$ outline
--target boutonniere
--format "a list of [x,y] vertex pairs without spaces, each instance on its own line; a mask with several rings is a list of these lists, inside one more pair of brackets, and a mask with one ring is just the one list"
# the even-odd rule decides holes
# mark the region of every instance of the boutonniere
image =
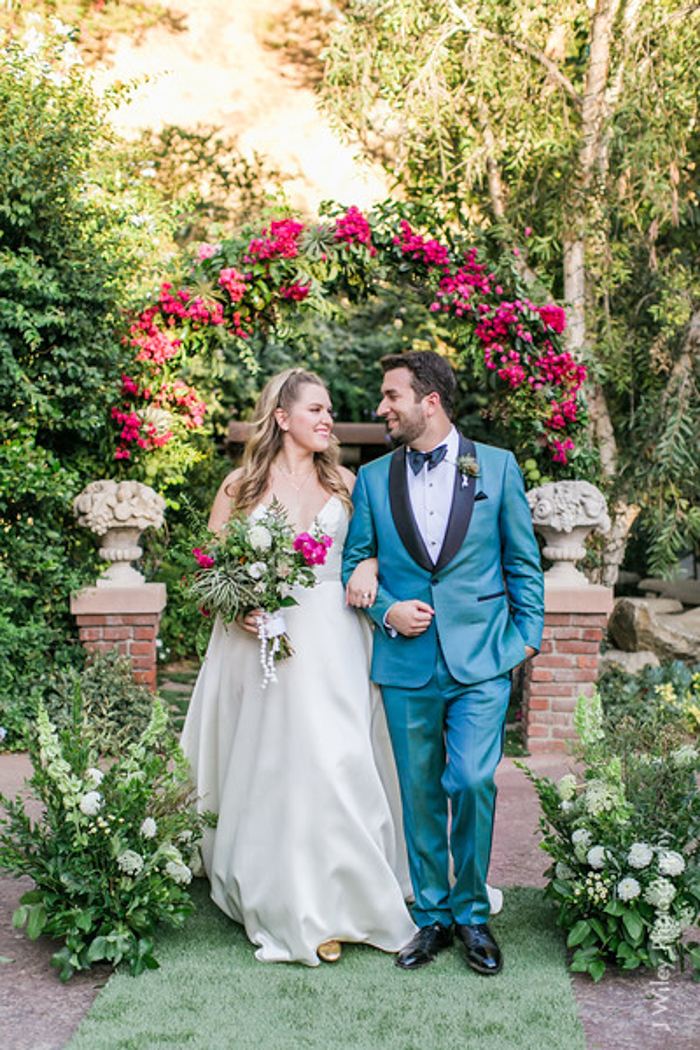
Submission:
[[466,486],[470,478],[476,478],[480,476],[480,468],[478,462],[475,457],[469,454],[459,455],[456,461],[456,466],[462,477],[462,487]]

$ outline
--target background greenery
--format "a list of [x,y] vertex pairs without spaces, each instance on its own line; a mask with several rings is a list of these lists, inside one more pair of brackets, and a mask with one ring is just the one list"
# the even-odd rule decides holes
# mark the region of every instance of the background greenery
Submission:
[[[333,11],[295,11],[288,36],[269,30],[270,42],[305,66],[336,123],[358,137],[369,154],[384,161],[414,222],[447,242],[464,237],[478,241],[491,260],[507,260],[523,286],[567,301],[575,344],[589,361],[590,444],[601,454],[575,462],[576,472],[603,485],[622,525],[610,563],[613,576],[625,549],[625,528],[641,507],[627,565],[644,573],[670,568],[679,552],[696,549],[699,527],[698,266],[698,68],[693,59],[698,15],[675,0],[553,3],[397,0],[392,6],[347,1]],[[23,745],[27,721],[57,668],[81,668],[83,658],[68,611],[68,594],[97,573],[93,540],[74,526],[70,503],[88,480],[118,474],[110,412],[134,352],[122,342],[130,312],[151,300],[158,281],[187,279],[195,246],[202,240],[243,245],[269,221],[286,215],[283,176],[260,157],[246,158],[220,129],[168,127],[126,144],[110,130],[110,109],[117,96],[96,94],[85,68],[65,62],[65,43],[76,44],[88,62],[106,53],[115,32],[143,33],[155,18],[180,25],[173,9],[132,0],[96,5],[84,0],[28,0],[3,6],[0,27],[11,32],[0,74],[0,429],[0,726],[6,730],[5,746]],[[385,280],[364,302],[348,287],[339,289],[324,317],[299,310],[281,325],[257,329],[245,347],[231,339],[185,361],[181,375],[201,391],[209,407],[204,427],[192,434],[186,465],[173,463],[146,478],[167,493],[167,529],[146,539],[146,575],[168,582],[170,600],[163,624],[164,654],[192,656],[202,624],[177,595],[192,528],[190,507],[203,516],[229,464],[224,445],[229,418],[246,418],[266,377],[293,362],[314,368],[328,380],[338,419],[369,420],[378,396],[380,354],[425,346],[457,354],[460,383],[458,422],[478,439],[512,445],[515,431],[494,409],[496,389],[405,284]],[[80,31],[48,33],[40,57],[46,64],[41,76],[20,42],[32,11],[80,24]],[[580,248],[584,290],[578,298],[567,261]],[[597,67],[606,112],[592,112]],[[143,464],[121,465],[128,476],[147,477]],[[606,551],[593,557],[604,576]]]
[[601,477],[617,517],[619,534],[611,536],[609,583],[624,552],[624,535],[639,506],[638,530],[644,537],[642,571],[668,571],[681,551],[696,549],[700,530],[698,441],[700,437],[699,348],[700,262],[697,252],[700,72],[694,58],[700,11],[677,0],[571,0],[534,4],[529,0],[399,0],[392,4],[347,0],[330,30],[322,95],[335,120],[361,141],[366,152],[386,164],[403,196],[439,207],[447,224],[488,226],[507,253],[529,232],[522,256],[524,272],[535,270],[568,309],[571,346],[586,353],[590,371],[587,388],[592,438],[601,455]]

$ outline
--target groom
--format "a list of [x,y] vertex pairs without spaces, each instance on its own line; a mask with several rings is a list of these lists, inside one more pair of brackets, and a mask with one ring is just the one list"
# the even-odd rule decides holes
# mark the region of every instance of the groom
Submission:
[[[496,974],[502,969],[502,954],[488,926],[489,910],[486,882],[491,846],[495,795],[494,772],[500,759],[512,669],[539,650],[543,625],[543,584],[539,553],[520,471],[511,452],[471,442],[456,431],[450,420],[456,383],[450,364],[433,351],[417,351],[383,358],[384,377],[378,414],[385,419],[390,436],[401,445],[392,453],[361,468],[354,491],[355,509],[345,547],[343,573],[346,580],[360,560],[376,555],[379,565],[379,589],[369,613],[376,624],[371,676],[381,687],[398,770],[418,933],[397,955],[397,965],[408,970],[425,965],[453,941],[453,930],[465,946],[467,963],[480,974]],[[450,852],[456,879],[451,887],[448,874]],[[448,833],[448,799],[451,806],[451,828]]]

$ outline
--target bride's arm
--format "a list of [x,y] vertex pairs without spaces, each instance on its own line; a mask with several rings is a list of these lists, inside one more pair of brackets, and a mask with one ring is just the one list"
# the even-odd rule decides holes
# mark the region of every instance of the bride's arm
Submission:
[[231,493],[242,472],[240,467],[229,474],[222,483],[217,493],[212,506],[208,523],[209,530],[216,533],[220,532],[230,520],[232,513],[232,500]]
[[358,563],[347,583],[346,590],[346,604],[360,608],[368,608],[372,606],[376,598],[378,582],[378,559],[373,557],[365,559]]
[[[231,518],[233,506],[231,494],[242,472],[240,467],[229,474],[222,483],[217,493],[212,506],[208,523],[209,531],[217,533],[221,532]],[[241,628],[252,634],[257,635],[258,631],[258,618],[261,610],[254,610],[243,617],[237,618],[235,622]]]
[[[377,592],[378,570],[378,562],[375,557],[363,559],[355,568],[346,586],[346,604],[360,608],[367,608],[374,604]],[[356,481],[355,475],[345,467],[340,467],[341,476],[351,494]]]

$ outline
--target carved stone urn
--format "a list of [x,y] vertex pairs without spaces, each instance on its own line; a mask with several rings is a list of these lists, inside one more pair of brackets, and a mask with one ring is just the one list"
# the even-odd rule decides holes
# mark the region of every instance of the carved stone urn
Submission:
[[545,543],[543,554],[552,564],[545,574],[546,584],[558,587],[573,587],[588,586],[588,579],[576,567],[575,562],[585,557],[585,539],[594,529],[605,533],[611,526],[605,499],[600,490],[589,482],[577,480],[567,480],[556,482],[549,482],[529,491],[527,495],[535,530],[543,536]]
[[97,587],[132,587],[144,585],[144,577],[130,564],[141,556],[142,550],[139,544],[141,533],[148,527],[158,528],[162,526],[165,500],[148,486],[136,481],[99,480],[89,483],[74,501],[73,508],[79,524],[88,528],[101,538],[100,556],[111,565],[97,581]]

